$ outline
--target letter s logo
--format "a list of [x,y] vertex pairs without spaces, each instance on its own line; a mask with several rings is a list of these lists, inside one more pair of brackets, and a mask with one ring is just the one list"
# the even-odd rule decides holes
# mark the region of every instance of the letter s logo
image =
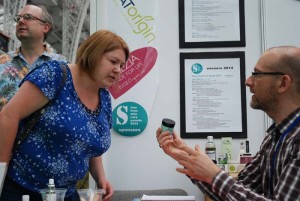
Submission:
[[127,123],[128,119],[128,117],[126,113],[128,112],[128,107],[126,106],[121,106],[117,108],[117,113],[116,124],[119,125],[125,125]]
[[191,70],[194,74],[200,74],[202,72],[203,68],[201,64],[197,63],[196,63],[192,65]]
[[195,73],[198,71],[197,65],[193,65],[192,68],[192,72]]
[[135,136],[141,134],[145,129],[147,125],[148,121],[148,116],[146,111],[142,106],[137,103],[133,102],[123,102],[117,106],[113,109],[112,116],[113,122],[112,127],[115,132],[123,136]]

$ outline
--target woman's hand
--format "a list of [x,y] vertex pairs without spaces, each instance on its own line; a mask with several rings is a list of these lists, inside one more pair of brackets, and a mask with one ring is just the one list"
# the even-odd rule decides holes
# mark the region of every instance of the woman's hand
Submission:
[[102,198],[103,198],[103,201],[110,201],[112,197],[114,191],[112,186],[106,179],[106,184],[103,186],[102,187],[103,190],[104,188],[105,192]]
[[102,160],[102,156],[97,156],[99,157],[94,157],[90,159],[89,168],[89,170],[93,178],[96,182],[97,184],[97,188],[102,189],[106,192],[105,193],[103,196],[103,201],[110,201],[112,197],[114,191],[112,186],[107,180],[104,171]]

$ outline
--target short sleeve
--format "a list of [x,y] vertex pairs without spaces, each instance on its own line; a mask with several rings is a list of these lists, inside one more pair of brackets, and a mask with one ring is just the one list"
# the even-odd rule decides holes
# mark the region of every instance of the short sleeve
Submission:
[[61,66],[61,65],[66,64],[65,63],[53,60],[52,61],[48,61],[46,62],[34,69],[24,77],[19,86],[19,87],[26,81],[28,81],[32,83],[40,89],[46,97],[48,97],[51,101],[56,95],[56,94],[60,87],[61,82],[63,78],[63,72]]

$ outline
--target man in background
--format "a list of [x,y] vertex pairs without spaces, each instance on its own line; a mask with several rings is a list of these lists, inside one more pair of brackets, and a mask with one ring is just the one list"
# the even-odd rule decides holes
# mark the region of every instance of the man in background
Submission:
[[0,57],[0,110],[10,99],[18,89],[18,86],[20,82],[29,71],[40,65],[44,62],[50,60],[56,60],[70,63],[66,58],[61,55],[53,53],[46,45],[45,41],[53,28],[53,24],[52,17],[44,6],[30,5],[26,5],[14,19],[16,22],[16,36],[22,44],[17,50],[11,51],[6,54],[2,54]]
[[[44,62],[50,60],[56,60],[71,63],[68,59],[61,55],[55,53],[47,46],[45,42],[47,38],[52,31],[54,26],[52,18],[45,6],[39,5],[27,4],[19,13],[14,19],[16,22],[16,35],[22,45],[16,50],[0,54],[0,110],[8,102],[18,89],[18,86],[21,81],[29,71],[40,65]],[[88,171],[84,178],[77,183],[77,188],[89,188],[89,175]]]

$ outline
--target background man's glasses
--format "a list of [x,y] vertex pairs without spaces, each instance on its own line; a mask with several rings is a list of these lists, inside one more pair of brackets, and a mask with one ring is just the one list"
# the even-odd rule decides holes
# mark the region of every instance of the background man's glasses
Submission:
[[279,75],[286,75],[284,73],[280,72],[252,72],[252,77],[254,77],[262,75],[276,76]]
[[17,23],[18,22],[21,20],[22,17],[24,20],[30,21],[34,20],[38,20],[44,23],[48,23],[47,22],[40,19],[30,14],[26,14],[24,15],[18,15],[14,17],[14,19]]

